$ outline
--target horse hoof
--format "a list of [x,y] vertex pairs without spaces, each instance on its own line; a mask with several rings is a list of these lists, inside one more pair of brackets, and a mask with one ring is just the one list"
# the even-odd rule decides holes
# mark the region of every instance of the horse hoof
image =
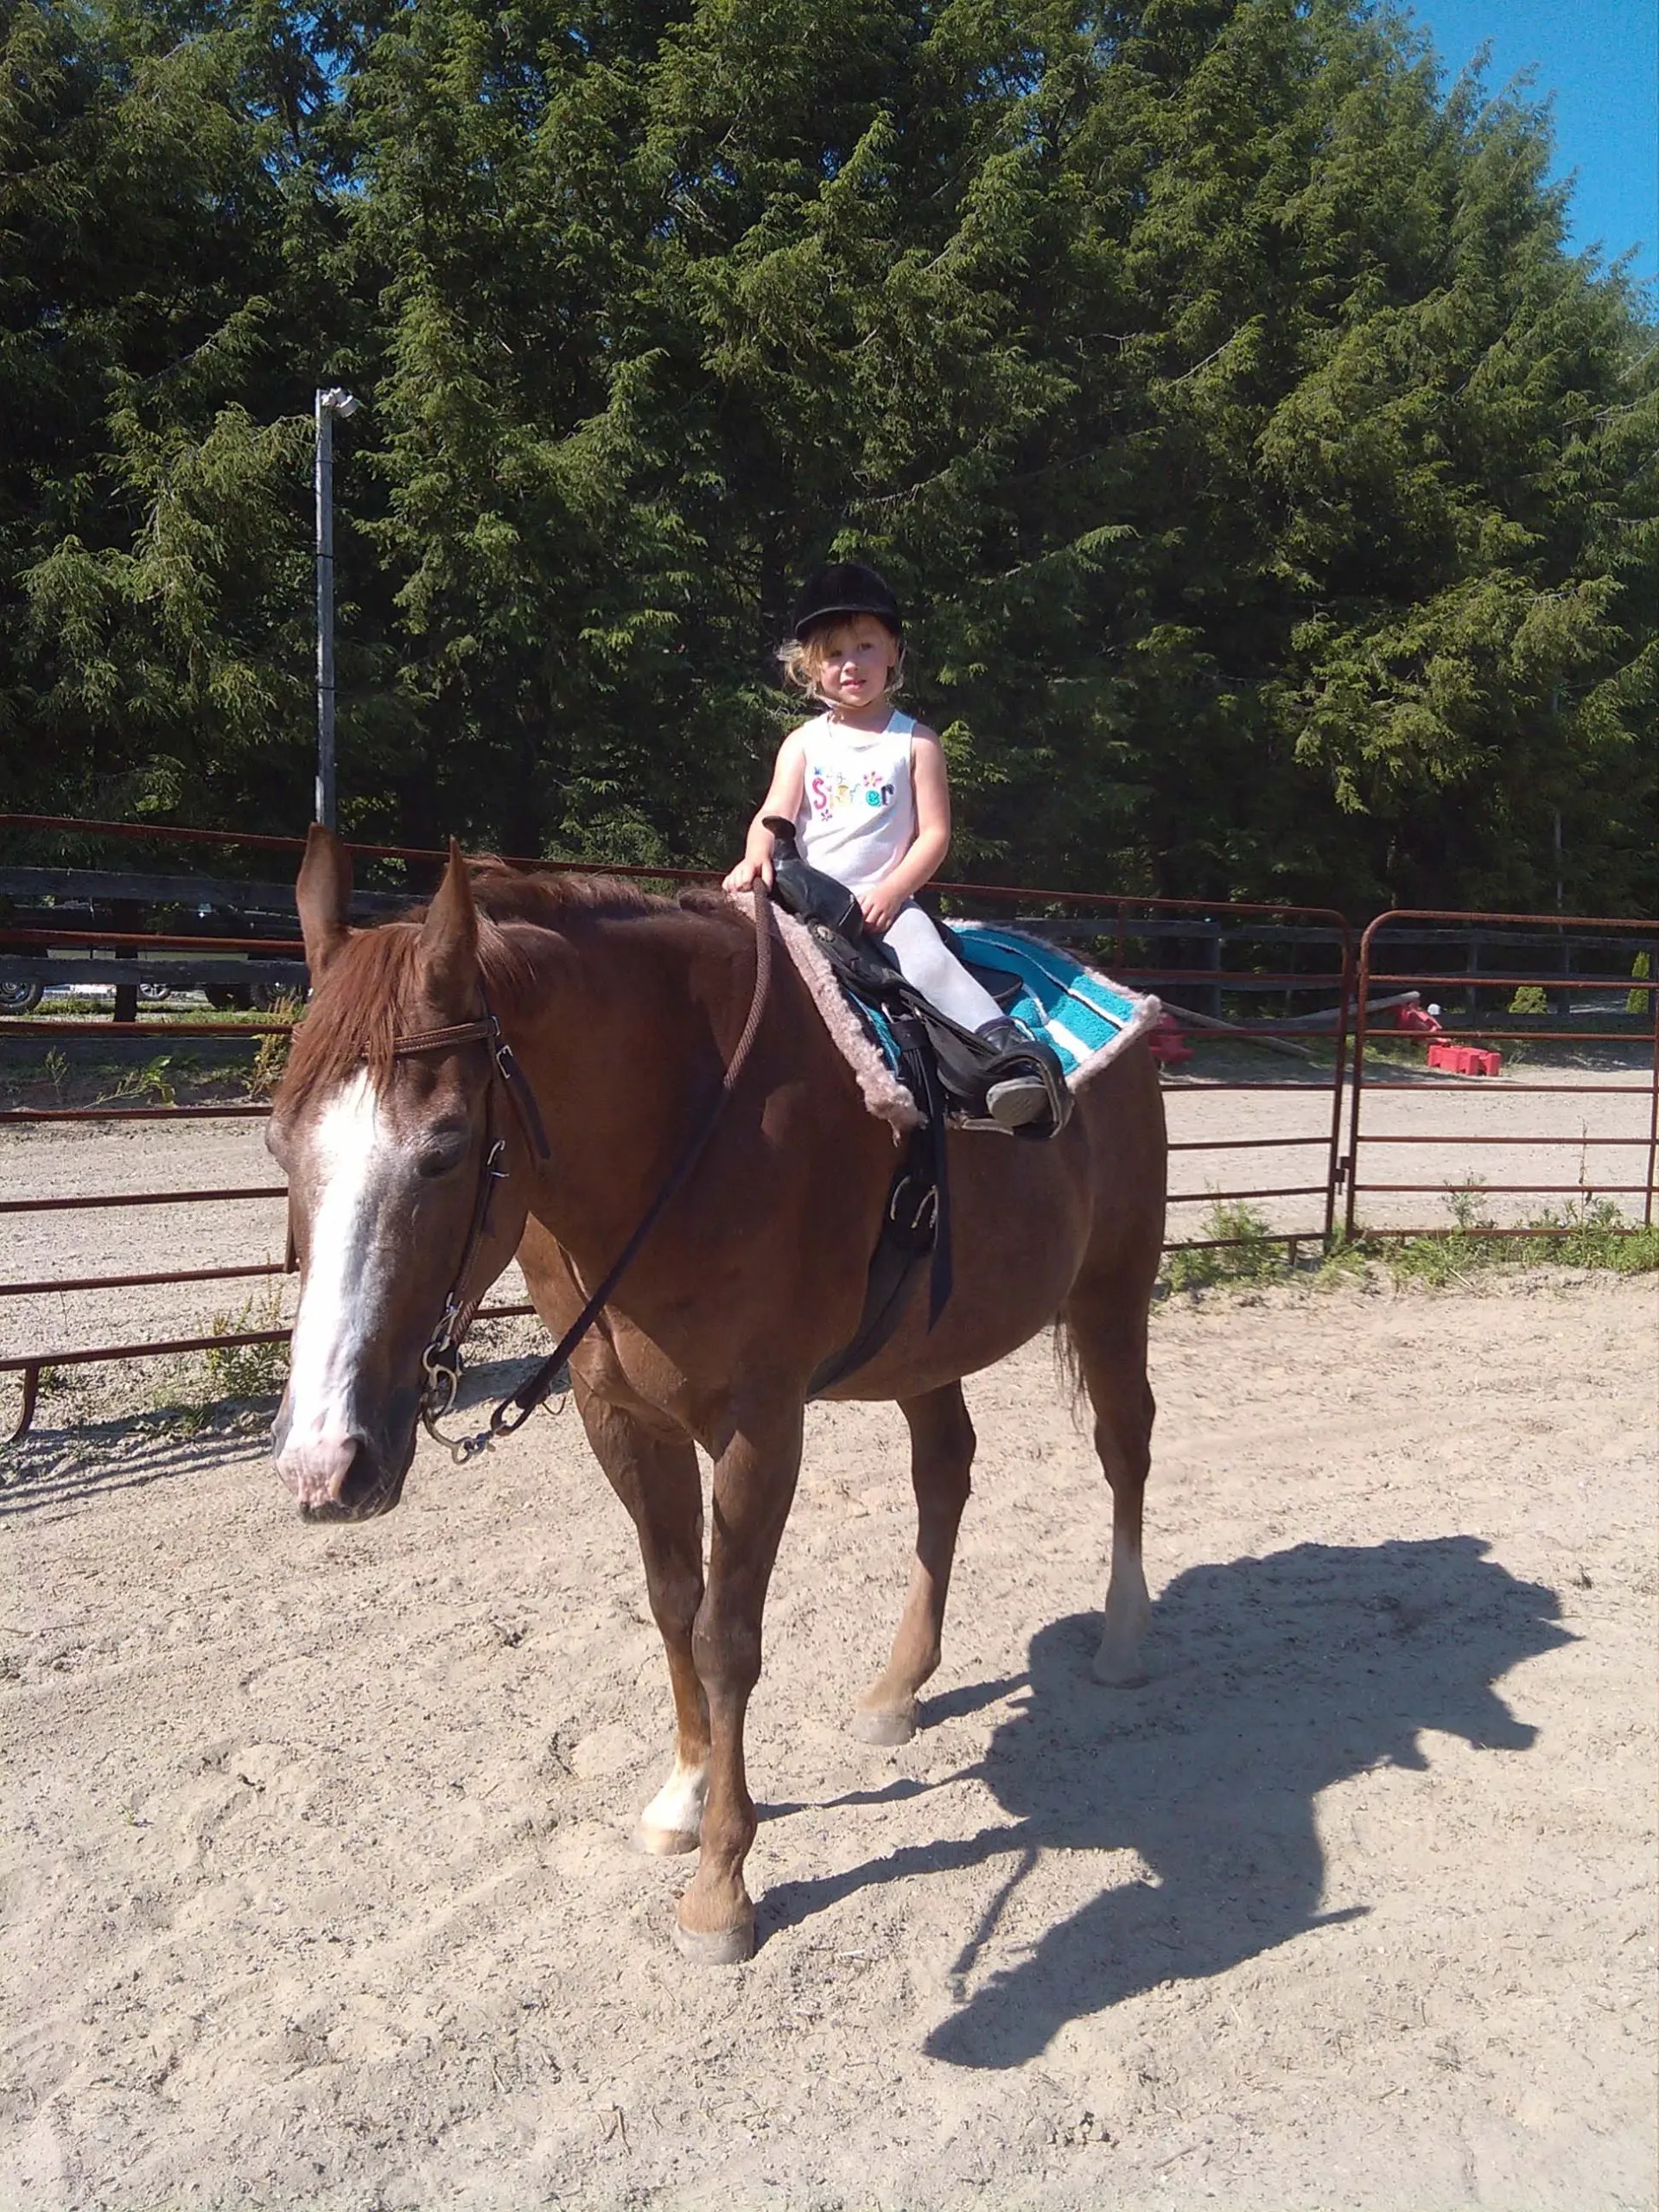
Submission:
[[656,1856],[671,1856],[694,1852],[699,1848],[700,1836],[696,1830],[677,1831],[641,1824],[635,1832],[634,1840],[636,1848],[644,1854]]
[[676,1918],[673,1928],[673,1940],[679,1955],[697,1966],[727,1966],[745,1962],[753,1957],[755,1947],[754,1923],[752,1916],[746,1923],[728,1929],[706,1931],[688,1929]]
[[1133,1657],[1126,1661],[1102,1651],[1096,1653],[1091,1669],[1093,1680],[1104,1686],[1124,1688],[1138,1688],[1145,1686],[1148,1677]]
[[871,1745],[898,1746],[912,1741],[917,1732],[917,1711],[913,1701],[898,1710],[855,1709],[849,1724],[849,1732],[855,1739]]

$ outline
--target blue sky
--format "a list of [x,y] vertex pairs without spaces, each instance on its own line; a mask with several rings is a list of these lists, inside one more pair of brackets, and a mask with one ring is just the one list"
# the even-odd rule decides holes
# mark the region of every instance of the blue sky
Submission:
[[1635,275],[1648,281],[1659,273],[1659,0],[1415,0],[1409,12],[1431,39],[1450,82],[1486,42],[1491,48],[1484,77],[1489,92],[1498,92],[1529,67],[1535,71],[1534,96],[1553,95],[1556,175],[1577,172],[1570,216],[1572,245],[1580,249],[1600,241],[1606,259],[1638,246]]

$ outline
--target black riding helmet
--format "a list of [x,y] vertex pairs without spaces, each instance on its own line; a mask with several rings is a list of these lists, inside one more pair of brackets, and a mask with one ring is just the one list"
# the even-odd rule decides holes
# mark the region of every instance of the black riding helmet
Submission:
[[792,629],[797,641],[804,643],[810,630],[827,619],[866,613],[879,619],[898,637],[903,637],[903,620],[898,599],[889,585],[874,569],[857,561],[829,563],[816,570],[804,582],[793,611]]

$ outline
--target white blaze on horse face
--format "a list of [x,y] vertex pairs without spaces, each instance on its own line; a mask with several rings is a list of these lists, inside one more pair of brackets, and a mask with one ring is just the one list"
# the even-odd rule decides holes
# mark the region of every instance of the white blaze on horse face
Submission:
[[318,1117],[311,1137],[313,1197],[304,1284],[292,1340],[288,1402],[289,1422],[282,1462],[321,1475],[338,1454],[348,1455],[355,1436],[356,1386],[363,1348],[378,1323],[384,1304],[388,1256],[378,1231],[385,1198],[397,1184],[404,1155],[379,1112],[376,1092],[365,1071],[341,1087]]

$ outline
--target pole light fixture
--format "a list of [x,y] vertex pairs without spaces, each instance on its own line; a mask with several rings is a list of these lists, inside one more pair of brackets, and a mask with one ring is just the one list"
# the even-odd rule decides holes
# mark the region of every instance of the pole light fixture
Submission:
[[337,827],[334,607],[333,429],[334,416],[348,418],[359,411],[363,404],[347,391],[337,386],[315,390],[315,514],[318,742],[315,818],[332,830]]

